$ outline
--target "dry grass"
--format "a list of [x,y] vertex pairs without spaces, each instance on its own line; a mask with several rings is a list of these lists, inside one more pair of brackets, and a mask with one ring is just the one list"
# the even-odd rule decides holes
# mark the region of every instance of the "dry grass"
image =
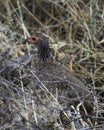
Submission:
[[[31,2],[27,0],[19,2],[19,0],[14,1],[6,0],[4,1],[0,1],[0,15],[1,19],[0,26],[0,130],[10,129],[31,130],[81,130],[90,129],[97,130],[104,129],[104,91],[104,35],[104,13],[103,0],[86,0],[85,2],[77,0],[35,0]],[[61,105],[57,99],[57,88],[56,90],[56,94],[54,95],[48,91],[46,87],[42,84],[39,90],[35,89],[36,85],[34,82],[34,78],[39,80],[35,73],[35,68],[30,68],[29,65],[30,61],[32,61],[32,55],[29,56],[24,54],[30,50],[28,44],[27,47],[23,44],[23,40],[30,35],[31,31],[40,31],[46,33],[49,38],[51,42],[51,45],[59,56],[59,61],[76,74],[76,76],[82,80],[96,96],[94,98],[94,113],[92,118],[96,119],[94,121],[90,120],[87,116],[86,119],[76,112],[79,108],[79,106],[71,106],[67,111],[63,110]],[[62,120],[60,114],[65,116],[65,122],[69,121],[64,125]],[[29,78],[32,74],[33,79]],[[27,75],[28,79],[23,78]],[[23,57],[23,60],[20,58]]]

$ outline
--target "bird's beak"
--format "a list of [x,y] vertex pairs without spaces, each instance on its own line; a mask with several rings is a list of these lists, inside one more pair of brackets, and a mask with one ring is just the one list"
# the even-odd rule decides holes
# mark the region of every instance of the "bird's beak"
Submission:
[[23,44],[27,44],[25,43],[30,41],[28,41],[29,38],[25,39],[23,42]]

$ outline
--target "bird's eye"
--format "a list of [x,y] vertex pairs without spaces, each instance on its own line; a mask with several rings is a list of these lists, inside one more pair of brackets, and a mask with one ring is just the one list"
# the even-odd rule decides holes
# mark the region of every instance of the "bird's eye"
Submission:
[[39,39],[39,37],[35,36],[33,36],[29,38],[28,41],[28,42],[32,43],[36,43]]
[[36,38],[34,37],[31,39],[34,41],[36,41]]

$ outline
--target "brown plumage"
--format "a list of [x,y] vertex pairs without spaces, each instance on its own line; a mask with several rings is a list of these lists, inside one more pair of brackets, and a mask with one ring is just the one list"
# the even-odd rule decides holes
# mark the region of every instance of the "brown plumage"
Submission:
[[92,102],[93,97],[87,86],[84,85],[79,79],[75,77],[73,73],[69,71],[69,69],[64,66],[60,64],[51,57],[51,51],[48,38],[43,35],[44,34],[37,33],[27,39],[26,41],[33,44],[37,46],[38,50],[39,59],[43,61],[41,62],[40,60],[39,65],[39,66],[37,69],[36,74],[40,81],[46,86],[49,91],[55,94],[56,94],[56,87],[58,90],[58,100],[61,104],[62,102],[62,106],[65,107],[64,104],[66,102],[68,108],[70,105],[71,104],[75,104],[77,105],[80,101],[84,102],[84,105],[87,106],[87,109],[90,109],[92,105],[91,100]]

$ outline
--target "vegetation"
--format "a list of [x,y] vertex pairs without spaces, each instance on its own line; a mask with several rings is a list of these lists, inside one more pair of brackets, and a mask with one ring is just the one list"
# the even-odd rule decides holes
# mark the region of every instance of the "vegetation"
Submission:
[[[104,34],[104,0],[32,0],[34,1],[26,0],[0,0],[0,63],[0,130],[25,130],[79,130],[83,129],[91,130],[89,129],[97,130],[104,129],[104,89]],[[94,96],[94,103],[92,116],[89,116],[86,112],[86,115],[82,115],[78,110],[81,102],[76,106],[72,104],[66,111],[64,110],[60,111],[61,106],[57,99],[57,89],[55,94],[51,93],[47,93],[47,89],[41,90],[43,89],[40,84],[40,89],[36,89],[38,83],[34,82],[34,78],[37,79],[35,71],[35,67],[30,69],[30,60],[32,68],[34,66],[33,55],[30,53],[33,47],[23,44],[24,40],[33,33],[38,31],[46,34],[50,41],[50,45],[55,51],[58,56],[58,62],[65,66],[70,70],[87,86]],[[62,115],[64,116],[62,120]]]

